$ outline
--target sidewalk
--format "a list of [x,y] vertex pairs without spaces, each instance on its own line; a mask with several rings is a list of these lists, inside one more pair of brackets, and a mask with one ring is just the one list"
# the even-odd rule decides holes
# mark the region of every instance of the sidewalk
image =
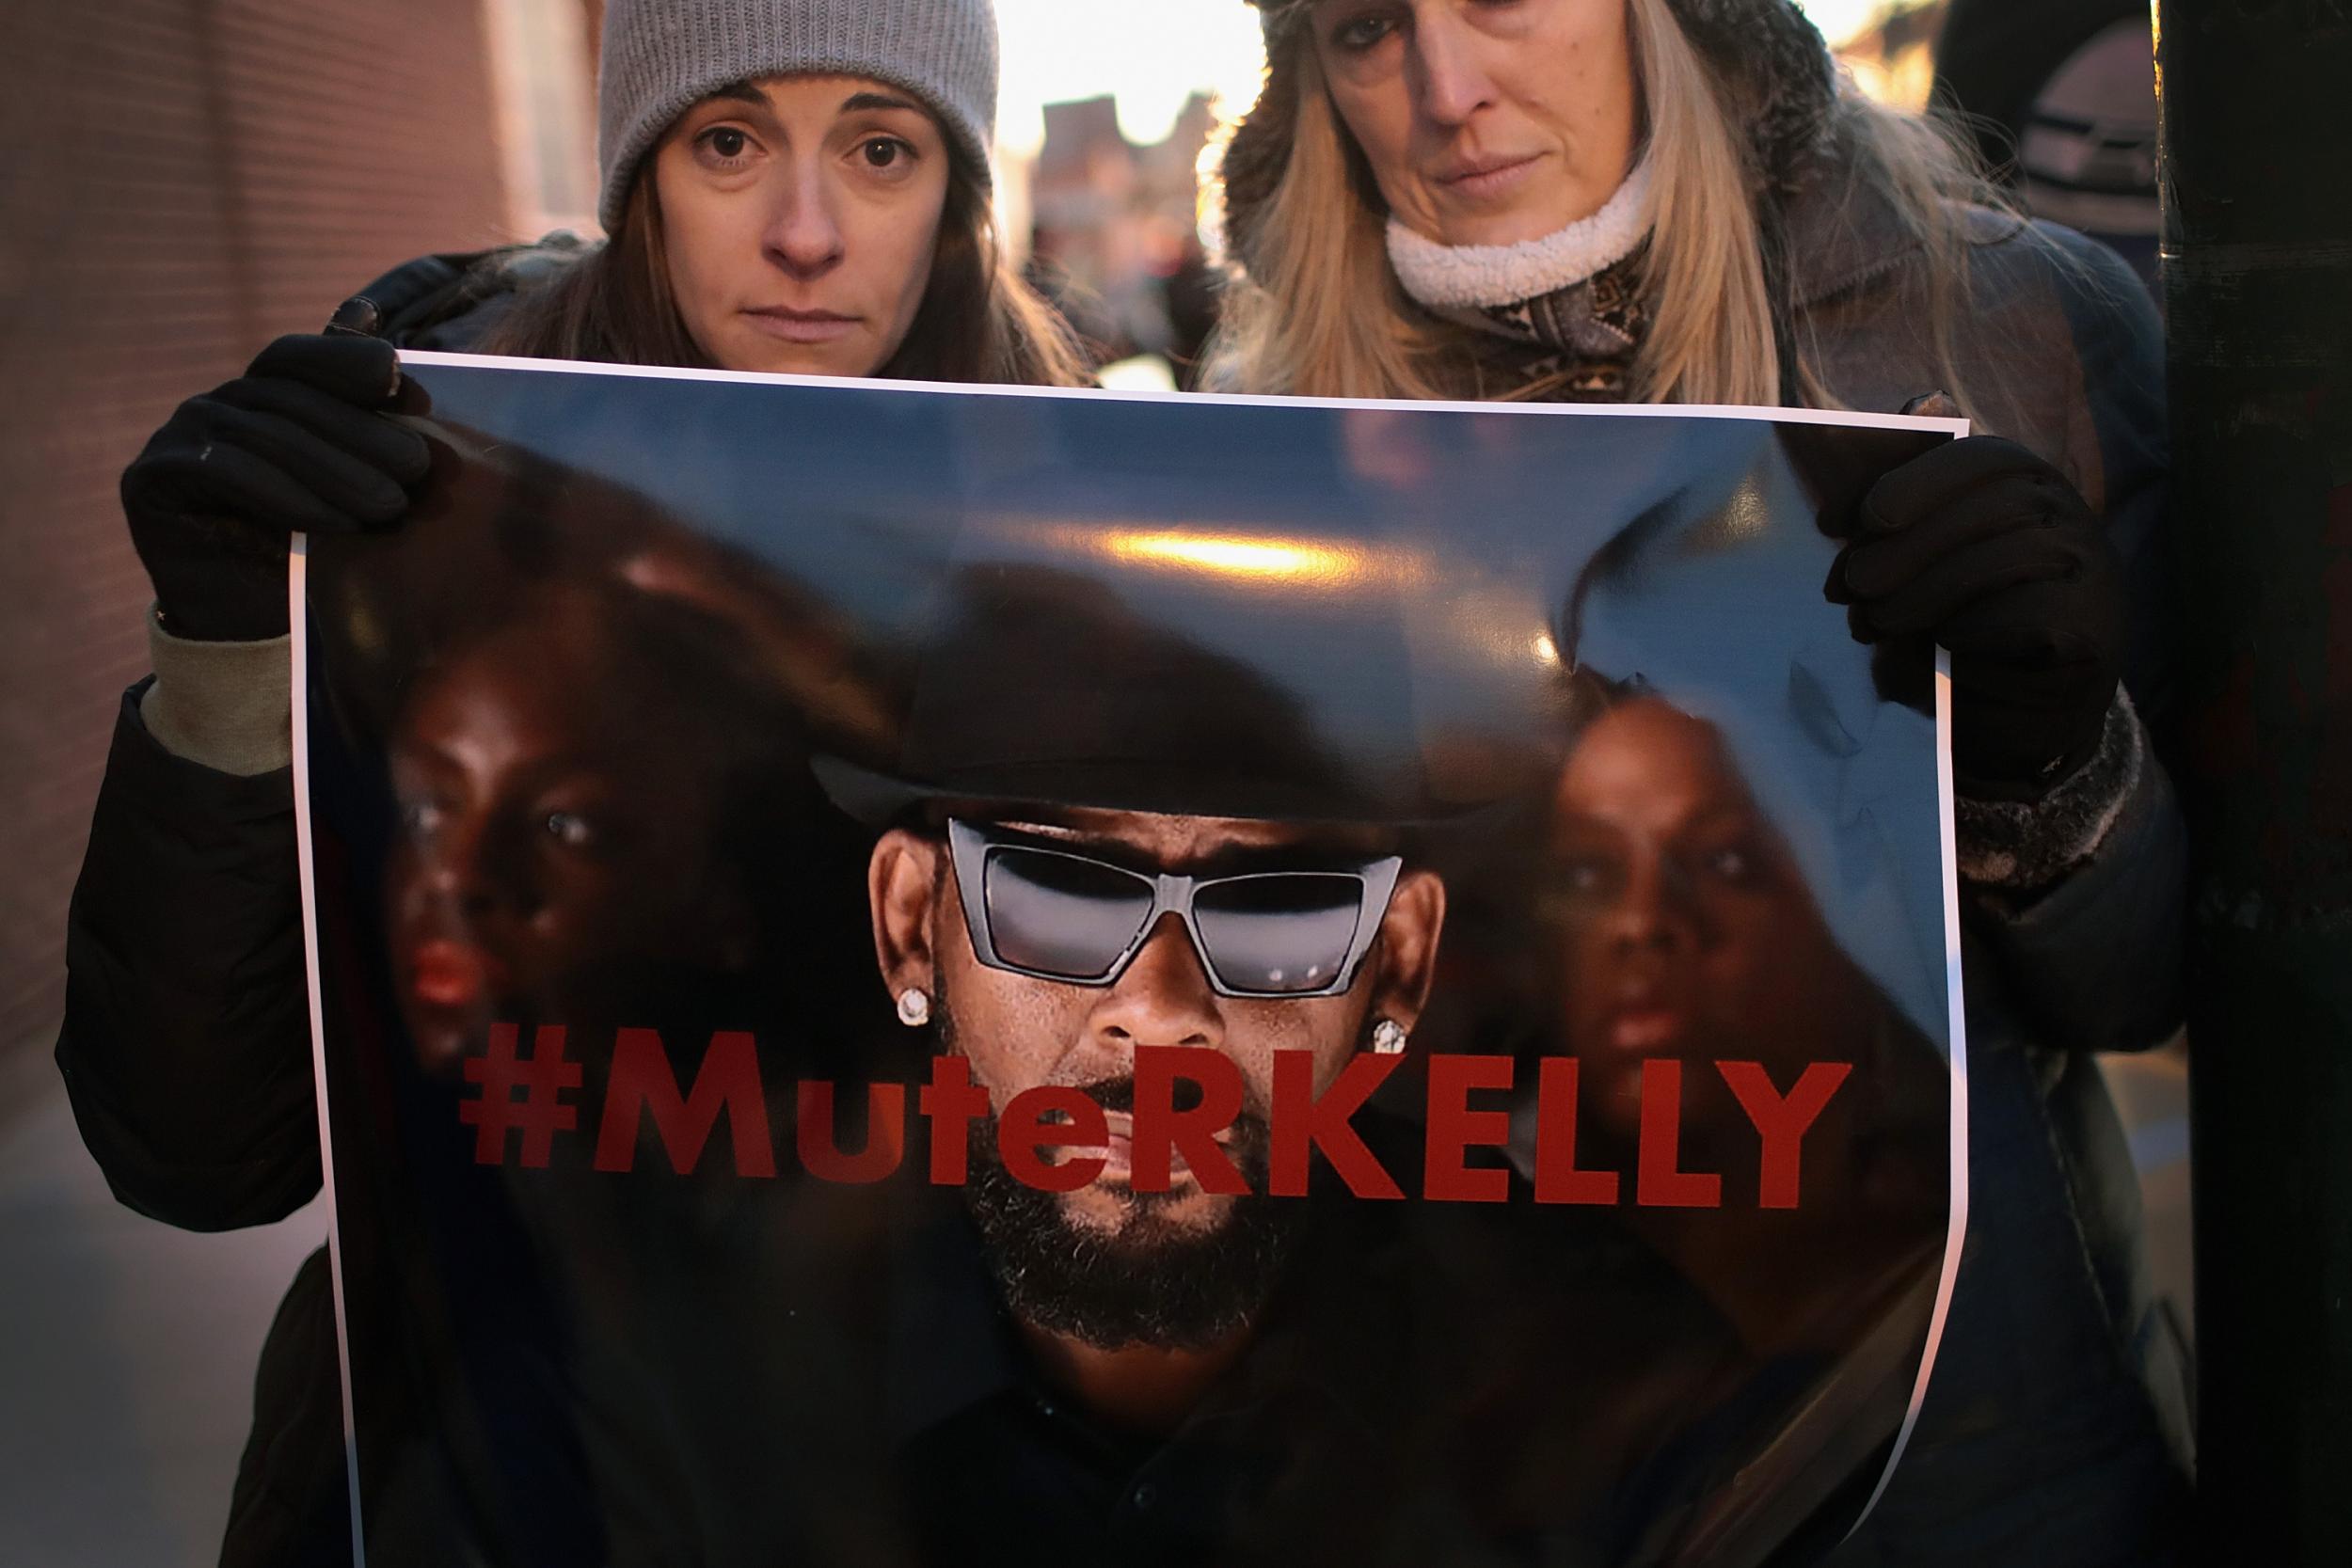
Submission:
[[250,1418],[252,1377],[262,1341],[281,1293],[302,1258],[325,1237],[325,1209],[318,1202],[275,1227],[217,1235],[189,1234],[140,1217],[117,1205],[81,1143],[44,1041],[0,1058],[0,1556],[14,1568],[84,1568],[87,1565],[209,1565],[215,1561],[232,1479]]

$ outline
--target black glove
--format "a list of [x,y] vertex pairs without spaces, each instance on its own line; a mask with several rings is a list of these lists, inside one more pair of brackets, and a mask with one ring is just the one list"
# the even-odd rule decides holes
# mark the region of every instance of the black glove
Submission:
[[410,504],[406,489],[425,478],[430,457],[424,438],[381,415],[401,387],[395,349],[383,340],[344,334],[282,336],[262,351],[243,376],[181,404],[122,475],[121,497],[134,546],[151,580],[166,627],[176,635],[207,640],[258,640],[282,635],[288,630],[285,559],[292,531],[346,531],[393,523]]
[[1826,591],[1831,601],[1848,606],[1852,635],[1865,643],[1909,643],[1919,659],[1939,643],[1951,653],[1954,769],[1963,793],[1980,799],[2034,800],[2083,764],[2096,751],[2118,683],[2127,614],[2122,575],[2100,519],[2060,472],[2015,442],[1992,436],[1951,440],[1891,470],[1872,483],[1841,532],[1850,541],[1834,562]]

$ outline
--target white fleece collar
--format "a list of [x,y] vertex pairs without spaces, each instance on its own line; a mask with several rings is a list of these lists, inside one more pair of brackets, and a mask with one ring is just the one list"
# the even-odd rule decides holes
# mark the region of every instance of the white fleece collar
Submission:
[[1394,273],[1409,296],[1432,309],[1488,308],[1513,305],[1582,282],[1635,251],[1646,233],[1645,209],[1650,178],[1645,162],[1637,165],[1600,210],[1549,235],[1510,245],[1449,246],[1425,238],[1392,217],[1387,225],[1387,248]]

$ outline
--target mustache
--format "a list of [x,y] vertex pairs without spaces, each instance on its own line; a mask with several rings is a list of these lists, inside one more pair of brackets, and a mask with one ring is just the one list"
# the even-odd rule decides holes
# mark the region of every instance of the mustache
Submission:
[[[1255,1190],[1263,1191],[1271,1151],[1271,1127],[1265,1107],[1256,1100],[1254,1090],[1245,1088],[1245,1103],[1231,1124],[1225,1139],[1226,1152]],[[1135,1083],[1131,1075],[1120,1075],[1073,1085],[1104,1111],[1133,1116],[1136,1099]],[[1171,1085],[1170,1100],[1178,1113],[1197,1109],[1205,1096],[1201,1086],[1190,1080],[1178,1078]]]
[[[1120,1074],[1073,1085],[1104,1111],[1133,1116],[1136,1101],[1136,1086],[1133,1075]],[[1189,1078],[1176,1078],[1170,1085],[1170,1100],[1174,1110],[1181,1114],[1197,1110],[1206,1097],[1202,1085]],[[1257,1102],[1254,1091],[1245,1088],[1245,1103],[1233,1121],[1237,1132],[1263,1126],[1267,1120],[1264,1107]]]
[[[1135,1100],[1135,1085],[1132,1075],[1102,1079],[1074,1086],[1106,1112],[1133,1113]],[[1180,1081],[1179,1090],[1195,1086]],[[1193,1096],[1193,1103],[1198,1104],[1199,1097],[1197,1093]]]

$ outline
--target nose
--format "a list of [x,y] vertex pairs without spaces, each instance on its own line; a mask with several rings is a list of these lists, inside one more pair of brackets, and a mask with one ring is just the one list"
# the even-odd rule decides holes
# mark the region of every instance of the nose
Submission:
[[785,169],[761,242],[766,259],[798,281],[811,281],[839,265],[844,254],[843,235],[833,208],[833,195],[821,170],[810,162],[795,162]]
[[418,848],[426,888],[436,900],[471,919],[503,907],[525,912],[531,900],[521,868],[521,853],[511,828],[504,828],[487,813],[451,814]]
[[1690,879],[1674,861],[1662,854],[1651,853],[1632,856],[1619,896],[1609,912],[1608,933],[1613,945],[1621,953],[1651,952],[1662,955],[1676,953],[1695,944],[1698,935]]
[[1171,914],[1164,916],[1138,954],[1096,1006],[1092,1022],[1097,1037],[1117,1049],[1130,1052],[1137,1046],[1217,1047],[1224,1037],[1218,1000],[1180,922]]
[[1408,79],[1416,103],[1424,119],[1448,129],[1460,126],[1494,100],[1494,88],[1480,40],[1452,8],[1435,8],[1416,18],[1407,53]]

